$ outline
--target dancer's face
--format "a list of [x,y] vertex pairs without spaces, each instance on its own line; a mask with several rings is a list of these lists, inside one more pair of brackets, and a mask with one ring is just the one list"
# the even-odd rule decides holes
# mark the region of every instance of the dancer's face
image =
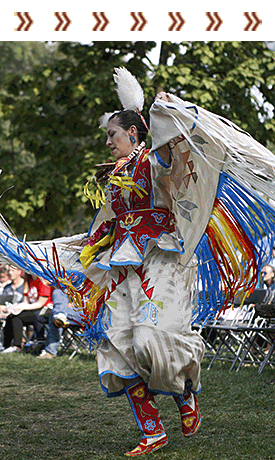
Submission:
[[[126,130],[120,126],[116,117],[108,122],[107,129],[107,138],[106,145],[110,148],[115,159],[116,160],[123,157],[127,156],[135,149],[138,144],[137,139],[137,130],[135,125],[133,125],[127,130]],[[133,136],[136,141],[134,144],[130,141],[130,136]]]

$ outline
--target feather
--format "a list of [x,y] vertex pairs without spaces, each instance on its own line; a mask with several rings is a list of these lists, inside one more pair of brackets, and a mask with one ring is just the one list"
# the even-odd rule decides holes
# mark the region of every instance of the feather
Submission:
[[121,67],[119,68],[115,68],[114,80],[117,85],[116,91],[124,109],[128,110],[132,110],[142,112],[143,107],[144,103],[144,94],[142,88],[135,77],[126,69]]
[[99,128],[105,128],[106,130],[108,122],[108,121],[110,117],[116,113],[118,113],[118,111],[114,111],[116,112],[105,112],[104,115],[103,115],[99,118],[99,122],[100,124]]

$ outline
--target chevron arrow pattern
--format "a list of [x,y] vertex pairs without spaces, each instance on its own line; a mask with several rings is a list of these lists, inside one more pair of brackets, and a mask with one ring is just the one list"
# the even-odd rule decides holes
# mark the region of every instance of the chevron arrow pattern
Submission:
[[247,31],[256,31],[258,27],[258,26],[262,24],[262,20],[258,17],[256,12],[248,13],[249,12],[245,12],[243,13],[247,20],[248,21],[246,27],[242,30]]
[[130,30],[133,31],[142,31],[148,22],[144,16],[142,12],[134,13],[136,12],[131,12],[130,14],[134,21],[134,23]]
[[66,31],[72,22],[68,16],[66,12],[61,12],[63,13],[57,12],[54,13],[55,16],[58,20],[59,21],[57,25],[54,30],[57,31]]
[[33,23],[34,22],[30,16],[31,15],[27,12],[15,12],[14,15],[18,17],[20,20],[21,21],[18,27],[13,30],[15,31],[28,31]]
[[208,26],[206,29],[206,31],[218,31],[223,22],[218,13],[216,12],[213,13],[207,12],[205,13],[209,20],[210,21]]
[[172,21],[172,23],[170,27],[169,26],[168,31],[179,31],[181,30],[185,23],[185,21],[182,17],[180,12],[174,12],[176,13],[170,12],[168,14]]
[[92,30],[95,31],[105,31],[105,30],[109,23],[109,21],[104,12],[99,13],[95,12],[92,13],[92,14],[96,21],[96,23]]
[[[263,25],[264,17],[262,11],[262,20],[256,12],[241,12],[239,13],[244,16],[246,20],[245,27],[241,26],[242,32],[251,31],[258,31],[260,25]],[[91,12],[95,22],[91,31],[95,32],[100,31],[104,32],[113,20],[108,11],[106,12]],[[203,12],[209,22],[206,27],[205,31],[219,31],[224,21],[230,23],[231,17],[226,17],[225,12],[223,20],[220,16],[218,12]],[[133,22],[131,27],[131,23],[125,27],[130,27],[130,31],[137,31],[142,32],[148,23],[146,16],[147,12],[130,12],[130,18]],[[168,25],[168,32],[180,31],[187,23],[180,12],[166,12],[166,18],[168,16],[171,22]],[[34,22],[31,16],[32,12],[14,12],[14,16],[18,17],[20,24],[13,31],[29,31]],[[72,22],[67,13],[65,12],[54,12],[54,15],[58,21],[54,31],[67,31]],[[155,22],[151,20],[150,28],[155,26],[158,27],[159,16],[155,18]],[[74,30],[79,26],[78,18],[75,19]],[[117,27],[116,20],[113,25]],[[107,18],[111,17],[111,21]]]

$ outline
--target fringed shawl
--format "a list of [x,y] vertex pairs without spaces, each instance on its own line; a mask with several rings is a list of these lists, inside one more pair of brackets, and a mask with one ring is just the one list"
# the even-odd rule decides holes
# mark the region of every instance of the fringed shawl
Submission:
[[[261,267],[269,260],[274,240],[275,209],[269,202],[275,195],[275,156],[232,122],[169,94],[169,102],[157,100],[150,109],[152,143],[151,156],[158,147],[170,142],[173,159],[173,168],[170,178],[162,184],[171,195],[179,239],[183,239],[185,252],[182,256],[182,264],[186,266],[194,264],[194,255],[196,256],[197,274],[198,303],[194,309],[194,321],[204,324],[233,302],[235,295],[243,297],[254,290]],[[87,238],[87,234],[43,242],[27,243],[16,238],[2,217],[0,235],[0,253],[2,262],[11,262],[23,270],[40,276],[66,291],[77,308],[82,310],[84,333],[94,345],[105,336],[103,322],[106,272],[95,268],[93,263],[86,271],[78,259]],[[109,219],[108,213],[101,208],[95,220],[97,224]]]

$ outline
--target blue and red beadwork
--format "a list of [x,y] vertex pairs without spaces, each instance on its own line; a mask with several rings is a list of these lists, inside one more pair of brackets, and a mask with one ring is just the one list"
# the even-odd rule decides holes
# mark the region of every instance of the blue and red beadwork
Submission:
[[128,202],[127,204],[119,186],[112,184],[110,190],[112,198],[112,208],[116,215],[116,230],[115,239],[111,258],[117,250],[128,237],[137,251],[143,256],[149,239],[157,239],[164,233],[170,233],[175,231],[175,221],[174,214],[169,210],[162,208],[155,208],[152,199],[153,194],[150,163],[147,150],[142,153],[133,172],[132,180],[143,188],[144,193],[140,197],[133,189],[129,193]]

